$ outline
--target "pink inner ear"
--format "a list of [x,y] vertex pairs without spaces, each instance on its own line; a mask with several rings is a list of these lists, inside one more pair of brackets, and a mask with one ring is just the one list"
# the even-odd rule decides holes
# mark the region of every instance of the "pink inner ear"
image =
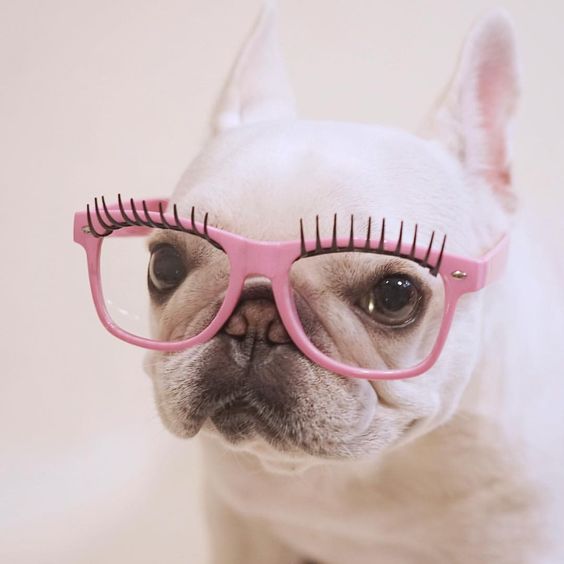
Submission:
[[478,87],[479,114],[483,120],[478,126],[483,130],[484,154],[486,168],[485,173],[489,182],[493,183],[496,188],[506,189],[511,183],[511,173],[509,169],[507,149],[507,125],[511,109],[507,89],[510,78],[504,65],[491,60],[486,62],[479,70]]
[[479,166],[479,171],[496,190],[507,191],[511,184],[511,175],[509,164],[507,129],[513,110],[517,93],[517,81],[513,40],[511,34],[494,26],[483,30],[472,47],[473,55],[476,61],[473,66],[475,70],[475,98],[470,93],[469,99],[474,106],[473,115],[477,116],[477,123],[473,124],[476,129],[477,136],[471,142],[478,145],[467,149],[477,158],[473,162]]
[[[481,126],[484,131],[483,141],[485,145],[484,149],[485,167],[484,173],[489,183],[497,189],[506,189],[511,183],[511,175],[507,158],[506,121],[503,117],[504,111],[499,107],[503,105],[503,86],[499,81],[480,78],[479,96],[482,121]],[[484,75],[488,76],[489,72],[485,71]]]

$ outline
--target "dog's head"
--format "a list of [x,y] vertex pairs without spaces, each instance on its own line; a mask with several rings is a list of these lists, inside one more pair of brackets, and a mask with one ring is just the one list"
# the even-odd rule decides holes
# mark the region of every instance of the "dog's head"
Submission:
[[[212,136],[186,173],[172,198],[183,211],[193,206],[210,214],[209,223],[254,239],[269,240],[297,239],[300,218],[330,221],[334,213],[355,215],[360,224],[370,216],[402,219],[448,233],[450,251],[476,257],[487,251],[507,228],[512,201],[506,133],[517,96],[517,76],[512,27],[503,13],[492,13],[476,25],[467,40],[455,78],[423,134],[417,135],[378,126],[297,120],[273,31],[273,16],[266,9],[237,61],[215,113]],[[449,338],[438,362],[425,374],[409,380],[374,383],[335,375],[309,361],[290,341],[278,317],[267,281],[248,280],[239,304],[223,330],[209,342],[175,354],[152,353],[147,364],[154,383],[159,410],[166,425],[179,436],[190,437],[203,428],[238,448],[261,450],[267,444],[288,456],[341,458],[371,456],[434,428],[452,414],[479,358],[482,313],[479,294],[468,295],[459,304]],[[332,291],[343,269],[342,257],[333,255],[324,262],[326,291]],[[155,319],[156,324],[172,324],[193,306],[190,295],[177,302],[175,315]],[[200,271],[213,279],[218,264],[204,264]],[[375,344],[360,352],[369,357]]]

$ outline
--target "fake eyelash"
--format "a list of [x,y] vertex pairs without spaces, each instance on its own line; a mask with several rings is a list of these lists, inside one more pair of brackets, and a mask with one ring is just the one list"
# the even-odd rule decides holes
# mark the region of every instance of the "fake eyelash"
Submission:
[[319,216],[316,216],[315,238],[316,242],[315,249],[310,251],[306,250],[303,222],[300,218],[301,258],[331,253],[357,251],[373,253],[390,256],[394,256],[410,260],[429,270],[431,275],[437,276],[441,265],[446,243],[446,235],[444,235],[439,253],[435,264],[430,264],[429,260],[435,239],[435,230],[432,233],[424,258],[417,257],[415,253],[417,245],[418,225],[415,225],[413,238],[410,250],[407,254],[401,252],[403,241],[404,221],[401,221],[397,244],[393,250],[385,249],[386,219],[382,218],[378,247],[372,248],[372,217],[368,218],[365,243],[361,246],[355,245],[354,224],[354,215],[351,215],[349,241],[347,245],[341,247],[337,243],[337,214],[334,213],[331,245],[323,248],[320,235]]
[[169,223],[165,218],[163,205],[160,201],[157,208],[161,221],[156,221],[151,218],[145,199],[141,203],[142,210],[138,209],[132,197],[129,202],[132,217],[127,214],[120,194],[118,194],[118,209],[112,211],[121,214],[121,220],[115,218],[108,208],[103,195],[101,199],[102,209],[98,203],[98,198],[94,198],[94,211],[97,221],[105,231],[99,233],[94,227],[90,205],[87,205],[87,220],[90,233],[97,238],[106,237],[115,231],[125,227],[149,227],[183,232],[198,236],[206,240],[216,247],[222,248],[208,236],[208,213],[204,215],[203,231],[199,231],[195,223],[195,207],[191,208],[190,218],[191,228],[184,226],[179,218],[177,204],[173,204],[173,211],[174,223]]
[[[170,223],[166,220],[162,202],[158,203],[159,222],[152,219],[145,200],[141,202],[141,211],[137,207],[132,197],[129,201],[132,217],[126,211],[120,194],[118,194],[118,208],[111,211],[121,214],[121,219],[114,217],[110,211],[102,195],[101,200],[101,209],[98,203],[98,198],[94,198],[94,211],[97,221],[104,231],[99,233],[94,226],[90,204],[87,205],[87,220],[89,233],[96,238],[106,237],[115,231],[127,227],[146,227],[164,229],[183,232],[201,237],[217,248],[223,248],[208,235],[208,213],[204,215],[203,232],[198,229],[195,222],[195,206],[191,208],[190,219],[191,227],[187,227],[181,222],[176,204],[173,204],[173,211],[174,223]],[[303,222],[300,218],[301,258],[331,253],[356,251],[367,252],[390,256],[395,256],[410,260],[429,270],[431,275],[437,276],[442,260],[446,243],[446,234],[443,238],[442,245],[435,264],[430,264],[429,259],[432,251],[435,238],[435,230],[431,236],[424,258],[420,258],[415,255],[419,227],[415,225],[413,238],[409,254],[402,253],[404,222],[401,221],[399,234],[396,246],[392,251],[385,248],[386,219],[382,218],[379,242],[376,248],[372,248],[372,217],[368,218],[365,243],[362,247],[355,244],[354,227],[354,215],[351,214],[349,243],[343,247],[337,244],[337,214],[334,214],[331,245],[327,247],[322,246],[320,234],[319,216],[316,216],[316,239],[315,249],[306,251]]]

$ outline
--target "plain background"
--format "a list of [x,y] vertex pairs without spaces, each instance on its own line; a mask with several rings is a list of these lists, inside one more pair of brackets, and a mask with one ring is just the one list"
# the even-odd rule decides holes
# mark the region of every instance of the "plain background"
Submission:
[[[143,351],[111,338],[97,321],[89,295],[83,251],[71,241],[72,215],[98,194],[113,198],[118,192],[139,197],[169,194],[206,134],[208,115],[234,56],[259,10],[259,0],[49,0],[3,0],[0,6],[0,178],[2,325],[2,373],[0,390],[0,561],[7,563],[201,563],[205,557],[205,526],[201,511],[200,465],[197,443],[177,441],[162,428],[153,404],[150,382],[142,370]],[[361,0],[281,0],[280,34],[303,117],[374,122],[415,129],[452,73],[462,39],[473,21],[495,3],[485,0],[426,0],[421,2]],[[517,188],[527,206],[540,208],[546,230],[561,220],[564,165],[562,130],[564,111],[564,5],[561,0],[509,0],[504,3],[516,21],[523,71],[523,93],[515,137],[515,176]]]

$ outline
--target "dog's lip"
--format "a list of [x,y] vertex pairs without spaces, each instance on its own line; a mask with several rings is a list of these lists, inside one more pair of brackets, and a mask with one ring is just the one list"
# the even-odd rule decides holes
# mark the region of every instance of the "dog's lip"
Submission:
[[218,407],[209,417],[215,417],[224,413],[234,415],[241,413],[247,413],[251,411],[252,407],[250,403],[246,400],[242,398],[236,398],[232,400],[227,402],[226,402]]
[[258,417],[257,410],[249,402],[242,399],[236,399],[220,406],[209,415],[210,420],[218,431],[228,440],[232,442],[239,442],[243,439],[247,438],[257,430],[257,421]]
[[233,444],[261,435],[267,442],[279,448],[287,449],[287,440],[283,437],[279,423],[272,419],[272,407],[265,403],[241,395],[228,401],[223,402],[211,411],[206,419],[210,421],[217,431],[229,442]]

